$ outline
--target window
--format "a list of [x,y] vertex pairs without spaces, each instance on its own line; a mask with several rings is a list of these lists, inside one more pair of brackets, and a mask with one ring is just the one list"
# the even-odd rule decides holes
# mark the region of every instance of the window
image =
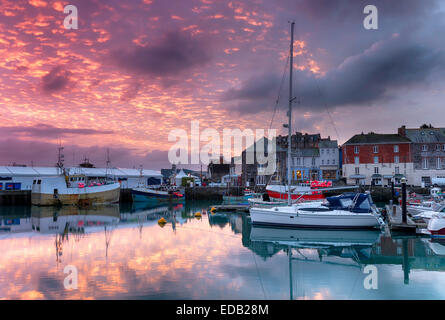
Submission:
[[422,145],[422,151],[428,151],[428,146],[426,145]]
[[438,143],[436,146],[436,151],[440,151],[441,149],[441,147]]
[[358,175],[359,174],[359,170],[360,168],[359,167],[355,167],[355,174]]
[[330,164],[330,160],[328,158],[327,162],[328,166]]
[[423,160],[423,169],[428,169],[428,160],[429,159],[425,158]]
[[398,153],[399,151],[399,146],[398,145],[394,145],[394,153]]
[[399,167],[395,167],[395,174],[400,174],[400,172]]
[[443,146],[443,151],[445,151],[445,143]]
[[373,153],[378,153],[378,146],[373,146]]
[[377,174],[379,173],[379,168],[378,167],[374,167],[374,173]]
[[354,146],[354,153],[357,154],[359,153],[359,146]]
[[437,160],[437,169],[441,169],[441,158],[438,157]]
[[322,164],[324,165],[324,160],[322,160]]
[[321,154],[324,154],[324,149],[321,149]]
[[333,159],[332,162],[332,164],[335,164],[335,159]]
[[38,179],[37,184],[41,184],[41,180],[39,180]]
[[394,159],[394,163],[398,164],[399,162],[399,156],[395,156]]
[[379,159],[378,156],[375,156],[374,158],[374,162],[375,164],[379,163]]
[[312,161],[312,165],[315,166],[315,159],[313,156]]

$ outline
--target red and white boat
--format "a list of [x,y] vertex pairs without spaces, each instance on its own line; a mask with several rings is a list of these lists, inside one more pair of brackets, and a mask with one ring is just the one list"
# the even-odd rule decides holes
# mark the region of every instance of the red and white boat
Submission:
[[[294,186],[290,186],[291,190],[291,199],[294,200],[300,199],[305,200],[320,200],[325,198],[324,194],[318,189],[333,187],[332,186],[332,182],[318,181],[307,181],[306,183],[302,183],[298,185]],[[269,185],[266,187],[266,191],[270,198],[276,199],[287,200],[288,198],[288,186],[280,185]]]

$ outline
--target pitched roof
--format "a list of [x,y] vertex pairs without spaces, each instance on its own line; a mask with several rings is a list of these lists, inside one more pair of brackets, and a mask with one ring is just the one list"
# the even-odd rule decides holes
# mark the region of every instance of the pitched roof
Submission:
[[337,148],[338,146],[337,140],[320,140],[319,145],[318,143],[319,148]]
[[433,143],[438,142],[445,143],[445,129],[443,128],[417,128],[415,129],[406,129],[406,137],[410,139],[412,142],[417,143]]
[[409,139],[398,134],[383,134],[370,133],[366,134],[361,134],[355,135],[346,142],[344,143],[347,144],[368,144],[389,143],[407,143],[411,142],[410,139]]

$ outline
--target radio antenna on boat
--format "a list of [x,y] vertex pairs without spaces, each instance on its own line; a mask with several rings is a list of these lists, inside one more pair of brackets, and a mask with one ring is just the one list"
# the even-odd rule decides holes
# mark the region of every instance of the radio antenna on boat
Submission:
[[108,172],[110,164],[110,161],[109,148],[107,148],[107,155],[106,166],[105,181],[107,184],[108,180]]
[[[59,144],[58,151],[58,161],[56,165],[58,173],[59,174],[65,173],[64,172],[64,155],[63,153],[64,147],[61,146],[61,144]],[[59,168],[62,171],[60,172],[59,173]]]

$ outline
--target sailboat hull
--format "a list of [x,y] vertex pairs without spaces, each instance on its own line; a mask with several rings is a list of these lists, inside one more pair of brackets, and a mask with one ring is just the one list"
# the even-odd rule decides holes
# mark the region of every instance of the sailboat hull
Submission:
[[275,211],[274,208],[269,209],[263,208],[254,208],[256,207],[250,209],[251,220],[253,225],[292,228],[313,228],[336,229],[371,229],[378,228],[379,224],[377,219],[373,214],[351,213],[340,212],[340,210],[333,210],[328,213],[317,212],[313,213],[296,210],[291,207],[289,211]]

